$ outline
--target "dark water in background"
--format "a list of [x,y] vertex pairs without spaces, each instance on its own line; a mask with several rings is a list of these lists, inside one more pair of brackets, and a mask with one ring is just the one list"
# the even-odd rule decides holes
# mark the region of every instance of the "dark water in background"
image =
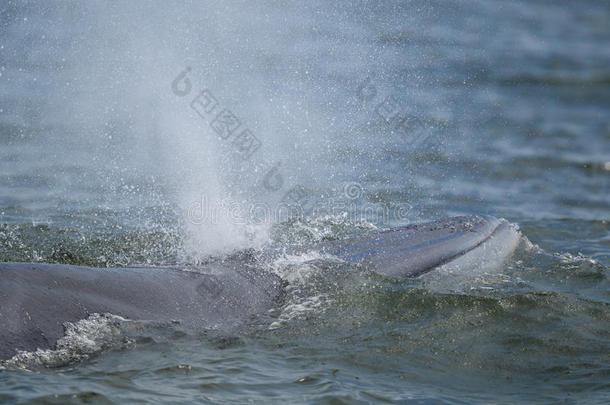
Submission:
[[[389,402],[438,403],[607,403],[610,399],[610,19],[610,6],[603,0],[561,4],[549,1],[402,2],[241,2],[215,4],[3,2],[0,9],[0,260],[53,262],[107,266],[190,262],[267,242],[307,242],[448,215],[485,212],[516,222],[534,247],[525,242],[500,272],[466,274],[456,282],[409,280],[401,282],[290,257],[275,268],[300,292],[288,301],[275,327],[239,336],[192,335],[175,328],[130,325],[108,338],[109,352],[74,366],[35,372],[0,369],[0,401],[37,403],[214,402],[366,403]],[[248,160],[233,143],[214,134],[209,116],[200,117],[189,105],[204,89],[235,115],[261,143]],[[262,221],[249,210],[273,214],[279,202],[296,195],[308,216],[302,220]],[[183,97],[172,91],[172,81],[188,66],[191,92]],[[47,365],[62,363],[50,357]]]

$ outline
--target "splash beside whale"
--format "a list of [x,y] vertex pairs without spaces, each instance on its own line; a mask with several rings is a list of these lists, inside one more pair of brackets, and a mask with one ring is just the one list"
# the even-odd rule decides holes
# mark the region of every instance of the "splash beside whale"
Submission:
[[[271,247],[262,257],[256,257],[244,252],[211,262],[196,268],[149,267],[143,268],[93,268],[67,265],[32,263],[0,263],[0,359],[9,359],[20,351],[30,351],[53,348],[64,333],[64,323],[84,319],[94,313],[111,313],[125,318],[165,322],[178,321],[186,327],[196,329],[213,329],[230,332],[253,326],[273,322],[268,312],[281,305],[286,282],[269,271],[265,263],[280,253]],[[360,265],[375,272],[392,277],[417,277],[450,263],[472,263],[490,257],[499,262],[512,253],[519,237],[514,227],[505,221],[489,216],[462,216],[423,224],[407,226],[348,239],[321,243],[316,246],[293,248],[292,253],[315,251],[335,256],[348,263]]]

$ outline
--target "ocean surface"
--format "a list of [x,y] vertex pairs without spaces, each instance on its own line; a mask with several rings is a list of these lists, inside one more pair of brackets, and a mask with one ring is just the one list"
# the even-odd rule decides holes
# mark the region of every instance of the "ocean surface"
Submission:
[[8,0],[0,3],[0,261],[47,262],[95,266],[194,265],[245,249],[309,243],[448,216],[479,213],[502,217],[519,226],[523,238],[516,252],[496,269],[462,268],[457,277],[397,280],[303,256],[286,256],[268,268],[289,281],[287,298],[271,326],[231,335],[125,320],[103,313],[71,327],[62,350],[25,354],[0,366],[0,404],[225,403],[360,404],[369,403],[458,404],[558,403],[606,404],[610,402],[610,8],[608,1],[366,1],[81,2]]

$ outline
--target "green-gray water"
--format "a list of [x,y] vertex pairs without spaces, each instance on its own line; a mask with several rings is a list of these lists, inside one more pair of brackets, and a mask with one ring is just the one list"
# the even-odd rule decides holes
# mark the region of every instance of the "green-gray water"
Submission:
[[[464,269],[459,276],[396,281],[366,271],[304,257],[287,257],[272,269],[292,282],[274,325],[230,337],[205,330],[195,335],[176,326],[110,321],[81,336],[98,340],[90,358],[51,356],[24,371],[13,365],[0,370],[0,402],[5,403],[507,403],[606,403],[610,402],[610,8],[607,2],[461,1],[328,2],[119,3],[5,2],[0,6],[0,260],[108,266],[190,264],[245,248],[342,238],[349,234],[459,214],[482,213],[503,217],[519,226],[525,238],[513,256],[499,269]],[[246,160],[235,145],[214,133],[212,119],[195,111],[190,103],[205,89],[260,140],[260,147]],[[251,217],[250,207],[273,209],[290,190],[299,190],[306,219]],[[185,96],[171,84],[188,65],[191,91]]]

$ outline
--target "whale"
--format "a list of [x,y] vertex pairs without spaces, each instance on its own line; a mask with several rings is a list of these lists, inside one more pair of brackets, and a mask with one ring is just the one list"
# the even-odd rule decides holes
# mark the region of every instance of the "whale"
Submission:
[[492,251],[497,261],[508,257],[516,247],[519,231],[507,221],[484,215],[469,215],[404,226],[306,246],[270,246],[260,254],[250,249],[195,265],[150,267],[98,268],[59,264],[1,262],[0,267],[0,360],[9,359],[22,351],[30,352],[39,349],[53,349],[65,332],[65,323],[82,320],[93,314],[111,314],[132,320],[147,320],[159,322],[178,322],[186,328],[197,330],[215,330],[231,333],[273,323],[272,312],[283,304],[287,282],[270,269],[269,263],[282,254],[300,254],[314,251],[391,278],[419,277],[452,263],[471,263],[485,259]]

